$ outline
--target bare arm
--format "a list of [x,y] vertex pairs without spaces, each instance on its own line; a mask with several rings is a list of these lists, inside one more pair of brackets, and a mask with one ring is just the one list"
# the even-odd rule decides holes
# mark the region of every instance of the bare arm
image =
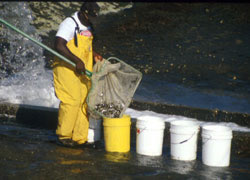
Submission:
[[83,62],[68,49],[66,45],[67,43],[68,42],[64,39],[60,37],[56,37],[55,42],[55,47],[56,51],[64,56],[76,64],[76,72],[79,74],[85,73],[85,66]]

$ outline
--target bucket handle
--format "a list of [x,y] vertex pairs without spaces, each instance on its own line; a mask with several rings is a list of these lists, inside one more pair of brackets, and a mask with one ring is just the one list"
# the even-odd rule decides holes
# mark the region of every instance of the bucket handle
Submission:
[[183,141],[176,143],[172,143],[171,141],[171,144],[182,144],[190,140],[197,132],[195,132],[191,135],[192,136],[187,139]]

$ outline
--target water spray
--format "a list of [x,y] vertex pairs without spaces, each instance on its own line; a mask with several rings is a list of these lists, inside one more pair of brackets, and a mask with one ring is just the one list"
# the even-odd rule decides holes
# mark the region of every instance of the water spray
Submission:
[[[76,66],[75,63],[74,63],[54,50],[50,48],[44,44],[33,38],[25,33],[14,26],[10,24],[6,21],[0,18],[0,22],[4,24],[8,27],[12,29],[13,30],[14,30],[30,40],[43,48],[47,50],[61,59],[75,67]],[[85,72],[88,77],[91,77],[92,76],[92,72],[91,72],[87,70],[85,71],[87,72]]]

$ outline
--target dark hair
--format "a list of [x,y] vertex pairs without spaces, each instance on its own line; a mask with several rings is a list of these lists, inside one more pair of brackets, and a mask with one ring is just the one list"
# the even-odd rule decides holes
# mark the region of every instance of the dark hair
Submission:
[[88,2],[84,2],[81,7],[80,10],[80,11],[85,13],[91,16],[96,16],[96,13],[99,12],[100,8],[96,2],[90,2],[86,1]]

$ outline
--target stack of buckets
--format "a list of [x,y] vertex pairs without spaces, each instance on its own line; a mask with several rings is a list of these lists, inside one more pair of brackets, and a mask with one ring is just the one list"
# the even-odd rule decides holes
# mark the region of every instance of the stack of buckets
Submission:
[[[225,167],[230,165],[230,157],[232,134],[231,128],[219,125],[204,125],[202,128],[202,163],[209,166],[218,166]],[[182,120],[170,121],[170,150],[171,158],[176,160],[189,161],[195,160],[197,155],[197,138],[200,128],[198,121],[184,119]],[[137,118],[136,125],[136,152],[139,154],[149,156],[161,156],[162,154],[165,125],[164,119],[152,116],[142,116]],[[103,118],[104,132],[105,150],[108,152],[130,152],[130,133],[131,119],[129,115],[124,115],[120,118]]]

